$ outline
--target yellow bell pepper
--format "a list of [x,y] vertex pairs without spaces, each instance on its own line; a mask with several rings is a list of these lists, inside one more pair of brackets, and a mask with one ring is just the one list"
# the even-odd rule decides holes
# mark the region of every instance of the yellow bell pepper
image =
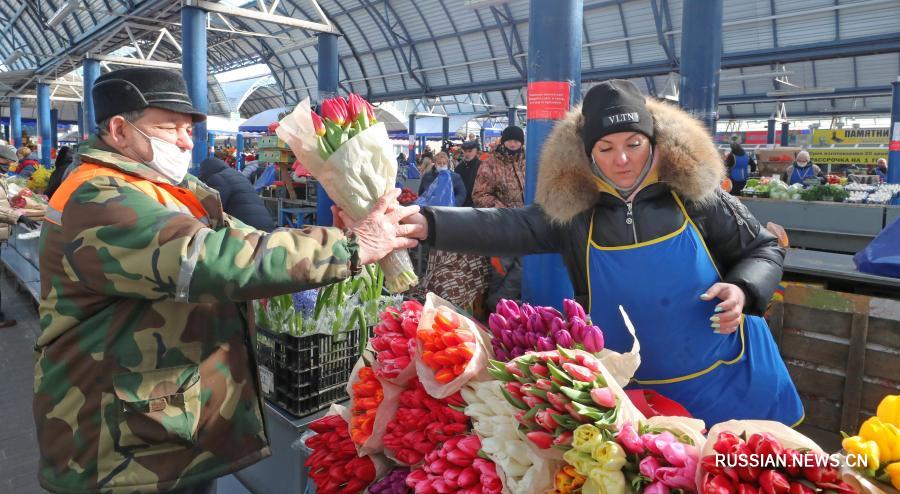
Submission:
[[870,418],[864,422],[860,428],[859,435],[862,439],[876,442],[879,450],[879,458],[882,463],[888,463],[900,460],[900,430],[891,424],[882,422],[877,416]]
[[895,489],[900,490],[900,462],[896,462],[888,465],[885,469],[885,471],[890,478],[891,483]]
[[878,469],[880,465],[880,456],[878,444],[874,441],[862,439],[860,436],[853,436],[843,439],[842,443],[843,449],[849,454],[857,457],[854,466],[861,467],[865,466],[865,469],[874,471]]
[[900,395],[888,395],[880,403],[877,408],[876,416],[884,423],[889,423],[900,428]]

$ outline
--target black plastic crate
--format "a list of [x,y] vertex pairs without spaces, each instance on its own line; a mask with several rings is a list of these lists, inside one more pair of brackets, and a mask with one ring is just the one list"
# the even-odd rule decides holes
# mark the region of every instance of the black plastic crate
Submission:
[[353,368],[359,356],[359,335],[356,329],[334,335],[314,334],[297,337],[286,334],[272,332],[265,328],[258,327],[257,348],[260,365],[266,365],[274,375],[274,393],[264,393],[268,399],[275,401],[286,410],[298,416],[303,416],[328,407],[332,403],[346,399],[347,395],[345,388]]

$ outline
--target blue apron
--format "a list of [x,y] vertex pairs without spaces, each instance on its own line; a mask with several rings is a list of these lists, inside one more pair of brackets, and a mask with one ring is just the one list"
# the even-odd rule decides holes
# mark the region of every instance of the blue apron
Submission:
[[631,349],[632,339],[617,308],[621,304],[632,319],[641,348],[641,364],[635,375],[636,387],[653,389],[680,403],[696,417],[705,420],[708,426],[730,419],[766,419],[794,425],[802,421],[803,407],[766,322],[760,317],[744,315],[739,331],[728,335],[715,334],[709,320],[720,300],[703,301],[698,297],[721,278],[702,237],[679,199],[674,196],[686,220],[677,231],[651,241],[619,247],[601,247],[593,242],[593,217],[591,223],[587,252],[591,319],[603,330],[607,348],[624,353]]
[[805,185],[804,181],[809,178],[814,178],[813,169],[811,164],[804,167],[799,167],[794,164],[793,169],[789,182],[789,186],[797,183]]
[[746,182],[749,175],[749,154],[745,154],[741,156],[733,156],[734,164],[731,170],[730,179],[735,182]]

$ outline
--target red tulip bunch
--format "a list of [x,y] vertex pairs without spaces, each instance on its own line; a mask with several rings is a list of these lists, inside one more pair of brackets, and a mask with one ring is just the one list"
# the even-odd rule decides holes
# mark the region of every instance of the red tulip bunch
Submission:
[[314,451],[305,462],[310,477],[316,483],[317,492],[324,494],[360,494],[375,480],[376,474],[375,465],[370,457],[358,457],[356,447],[351,439],[347,422],[340,415],[329,415],[311,423],[308,428],[317,433],[306,441],[307,446]]
[[769,433],[752,434],[747,440],[731,432],[723,431],[715,438],[714,449],[717,454],[704,456],[699,463],[702,473],[702,490],[704,494],[814,494],[821,491],[843,494],[855,493],[854,489],[840,478],[839,471],[824,454],[808,451],[800,451],[784,447],[777,437]]
[[418,301],[408,301],[403,303],[400,309],[391,307],[380,314],[381,322],[374,327],[375,337],[371,339],[371,344],[376,353],[376,360],[375,371],[378,377],[389,380],[397,378],[401,373],[409,367],[414,349],[416,332],[422,313],[423,306]]
[[478,455],[482,444],[476,435],[468,435],[451,438],[440,447],[428,453],[422,466],[412,471],[406,479],[407,485],[415,489],[415,494],[500,494],[503,487],[494,463]]
[[385,447],[399,463],[407,465],[416,465],[439,444],[457,436],[464,435],[468,429],[468,417],[461,411],[466,405],[459,392],[440,401],[427,394],[418,379],[413,379],[400,395],[397,409],[393,419],[389,422],[383,440]]

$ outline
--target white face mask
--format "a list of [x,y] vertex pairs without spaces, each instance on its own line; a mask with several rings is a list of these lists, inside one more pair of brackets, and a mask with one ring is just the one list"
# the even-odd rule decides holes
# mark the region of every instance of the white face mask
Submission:
[[176,145],[155,137],[149,136],[129,122],[131,126],[150,141],[153,156],[151,160],[146,164],[162,174],[177,184],[182,182],[188,171],[192,158],[192,154],[191,150],[183,150]]
[[807,161],[804,162],[798,161],[797,164],[800,167],[805,167],[809,165],[809,162]]

